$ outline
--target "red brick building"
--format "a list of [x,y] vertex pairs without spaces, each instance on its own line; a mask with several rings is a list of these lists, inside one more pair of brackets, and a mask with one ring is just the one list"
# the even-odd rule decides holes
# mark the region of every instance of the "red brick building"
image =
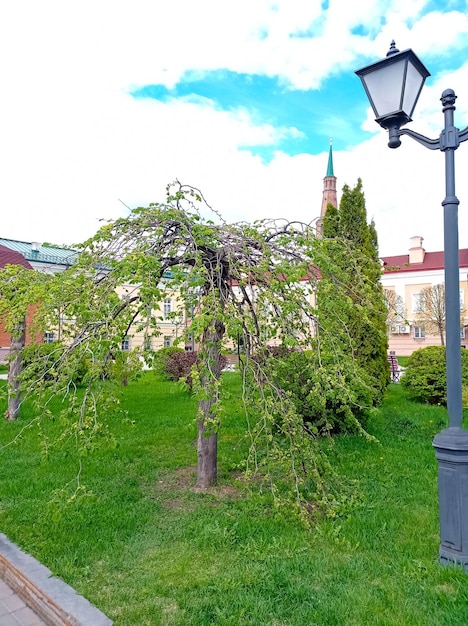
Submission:
[[[33,268],[23,255],[0,244],[0,268],[3,268],[8,265],[21,265],[32,270]],[[4,326],[0,320],[0,362],[2,362],[9,351],[11,338],[9,334],[5,331]],[[29,325],[33,312],[33,308],[28,312],[27,319],[27,326]]]

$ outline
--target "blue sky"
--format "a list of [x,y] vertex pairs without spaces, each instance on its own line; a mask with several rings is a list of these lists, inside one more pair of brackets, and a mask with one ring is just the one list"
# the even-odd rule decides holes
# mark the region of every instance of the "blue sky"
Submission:
[[354,75],[349,73],[325,79],[319,90],[296,89],[281,82],[278,78],[223,70],[218,70],[206,73],[187,72],[172,89],[162,84],[146,85],[133,91],[134,98],[150,98],[166,103],[179,99],[196,103],[206,99],[210,100],[217,109],[227,111],[246,109],[253,121],[260,124],[265,123],[284,130],[284,134],[272,145],[247,144],[239,147],[260,156],[266,163],[272,159],[275,151],[280,150],[291,156],[304,153],[319,154],[327,145],[331,134],[334,134],[334,145],[336,150],[344,149],[363,140],[365,133],[358,125],[367,104],[366,96],[360,87],[360,82]]
[[[3,8],[0,53],[9,62],[2,67],[2,107],[0,161],[2,169],[1,202],[7,209],[2,225],[3,237],[71,244],[93,234],[102,219],[124,216],[130,207],[163,200],[167,183],[175,179],[199,187],[210,202],[228,221],[289,216],[309,222],[318,217],[331,135],[338,188],[363,180],[369,218],[375,219],[382,254],[406,252],[411,235],[423,235],[428,251],[443,248],[440,203],[444,196],[442,155],[437,156],[405,139],[397,152],[387,149],[385,133],[375,123],[355,70],[384,57],[393,38],[400,49],[413,48],[432,74],[423,90],[412,127],[419,132],[437,137],[442,124],[439,97],[444,88],[454,88],[458,96],[456,122],[461,128],[468,124],[468,0],[239,0],[173,0],[168,4],[155,0],[69,0],[19,0]],[[457,192],[460,198],[460,245],[468,247],[463,208],[464,197],[468,207],[468,182],[462,174],[468,166],[468,143],[457,152]]]

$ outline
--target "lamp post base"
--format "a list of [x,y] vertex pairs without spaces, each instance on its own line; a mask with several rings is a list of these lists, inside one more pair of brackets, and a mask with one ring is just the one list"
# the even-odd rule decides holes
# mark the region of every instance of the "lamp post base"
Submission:
[[440,432],[434,439],[433,444],[436,450],[436,456],[438,463],[438,476],[440,528],[441,543],[439,553],[441,565],[460,565],[468,572],[468,430],[458,427],[450,427]]

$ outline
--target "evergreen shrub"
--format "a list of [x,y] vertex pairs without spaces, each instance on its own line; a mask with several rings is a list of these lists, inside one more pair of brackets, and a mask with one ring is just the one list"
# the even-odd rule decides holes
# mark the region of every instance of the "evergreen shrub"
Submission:
[[[446,350],[445,346],[431,346],[414,351],[408,359],[404,374],[401,378],[401,384],[408,392],[410,396],[417,401],[435,405],[446,405],[447,401],[446,392]],[[462,365],[462,378],[463,386],[468,386],[468,351],[461,349]]]

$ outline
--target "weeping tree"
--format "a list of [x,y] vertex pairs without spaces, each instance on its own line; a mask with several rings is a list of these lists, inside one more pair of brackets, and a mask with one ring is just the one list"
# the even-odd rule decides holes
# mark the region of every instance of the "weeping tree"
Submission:
[[[221,350],[242,343],[244,350],[240,365],[244,387],[243,395],[250,439],[248,473],[262,474],[277,501],[293,499],[300,512],[309,512],[311,500],[327,502],[326,473],[331,471],[316,436],[328,431],[327,418],[336,410],[356,430],[363,432],[359,412],[371,404],[371,392],[365,374],[352,356],[352,336],[335,333],[334,315],[340,318],[354,306],[348,295],[348,283],[359,268],[343,269],[308,225],[285,221],[227,224],[219,215],[211,211],[198,190],[176,183],[168,188],[167,201],[131,211],[130,216],[108,223],[80,247],[76,264],[51,278],[41,296],[35,324],[49,329],[56,319],[58,303],[68,322],[62,324],[63,346],[33,361],[22,376],[23,393],[32,395],[42,416],[48,416],[50,399],[61,395],[66,401],[62,412],[84,448],[101,429],[99,415],[116,411],[116,398],[112,380],[113,364],[120,351],[122,339],[136,332],[144,335],[140,354],[148,361],[152,357],[143,350],[148,338],[159,333],[159,310],[168,293],[177,294],[180,310],[197,311],[188,331],[199,345],[199,360],[192,373],[192,389],[198,401],[197,422],[197,487],[205,490],[217,481],[217,445],[223,407],[221,399]],[[281,345],[288,355],[308,349],[315,355],[309,363],[307,406],[318,406],[313,417],[304,417],[278,357],[267,346]],[[324,292],[322,297],[335,303],[322,315],[316,306],[317,285],[326,276],[334,281],[334,291]],[[122,284],[129,285],[124,299],[116,293]],[[78,379],[84,390],[75,395]],[[317,417],[321,431],[313,422]]]

